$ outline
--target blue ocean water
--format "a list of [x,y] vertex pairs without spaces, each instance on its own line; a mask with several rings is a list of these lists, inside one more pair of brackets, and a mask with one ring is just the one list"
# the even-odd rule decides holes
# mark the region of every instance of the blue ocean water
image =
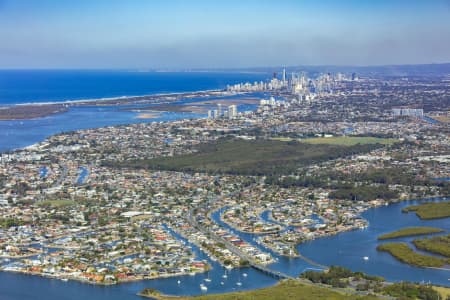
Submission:
[[[165,93],[186,92],[217,89],[224,89],[227,84],[260,81],[270,78],[269,74],[259,73],[217,73],[203,72],[199,73],[189,72],[168,73],[164,72],[101,71],[32,71],[0,70],[0,106],[28,103],[60,102],[74,100],[97,99],[127,96],[138,96]],[[137,119],[137,112],[123,111],[124,107],[112,106],[82,106],[80,107],[70,107],[68,112],[30,120],[22,120],[0,121],[0,152],[28,146],[41,141],[51,135],[66,131],[116,125],[203,117],[202,115],[191,113],[176,113],[172,112],[162,113],[158,118],[148,119]],[[240,105],[237,110],[242,111],[253,109],[252,105]],[[180,101],[182,103],[194,101],[199,99],[192,98]]]
[[185,92],[225,88],[227,84],[233,84],[243,82],[251,82],[270,79],[270,74],[264,73],[237,73],[215,72],[141,72],[137,71],[75,70],[0,70],[0,105],[16,104],[34,102],[56,102],[74,100],[95,99],[128,96],[137,96],[164,93]]

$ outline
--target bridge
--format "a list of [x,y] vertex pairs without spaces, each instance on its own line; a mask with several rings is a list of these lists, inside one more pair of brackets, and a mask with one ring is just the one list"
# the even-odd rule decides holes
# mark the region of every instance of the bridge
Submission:
[[258,264],[251,264],[250,262],[250,266],[259,271],[269,276],[273,277],[277,279],[297,279],[287,274],[267,268],[268,267]]

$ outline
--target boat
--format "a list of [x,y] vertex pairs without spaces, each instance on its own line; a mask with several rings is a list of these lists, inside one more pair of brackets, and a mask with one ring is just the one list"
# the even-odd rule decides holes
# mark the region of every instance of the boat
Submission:
[[66,278],[62,278],[59,280],[66,282],[69,280]]
[[207,282],[211,282],[211,279],[209,278],[205,278],[204,281]]
[[203,284],[200,284],[200,289],[203,291],[207,291],[207,287]]
[[247,273],[243,273],[243,277],[247,277],[249,275]]
[[243,284],[241,282],[237,282],[236,285],[241,286]]
[[[219,283],[222,285],[224,285],[224,282]],[[449,278],[449,280],[450,280],[450,279]]]
[[182,282],[179,280],[178,279],[177,284],[180,284]]
[[226,279],[228,276],[227,277],[227,272],[225,269],[225,272],[222,276],[222,278]]
[[363,259],[367,261],[368,259],[369,261],[369,257],[368,256],[364,256]]

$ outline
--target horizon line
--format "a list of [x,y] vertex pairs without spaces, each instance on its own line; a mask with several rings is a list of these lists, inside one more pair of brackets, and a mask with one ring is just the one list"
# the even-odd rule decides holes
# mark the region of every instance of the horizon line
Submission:
[[316,65],[312,64],[298,65],[285,65],[263,66],[239,67],[195,67],[185,68],[163,67],[156,68],[154,67],[135,67],[113,68],[105,68],[99,67],[87,68],[65,67],[43,68],[28,68],[24,67],[10,68],[4,68],[0,67],[0,71],[13,71],[17,70],[30,71],[54,71],[52,70],[59,71],[67,70],[74,71],[78,70],[81,71],[123,71],[158,72],[187,72],[204,71],[247,70],[257,69],[292,68],[324,68],[328,67],[339,68],[362,68],[385,67],[423,66],[450,65],[450,60],[449,62],[429,63],[417,63],[395,64],[386,64],[364,65],[338,64],[330,64]]

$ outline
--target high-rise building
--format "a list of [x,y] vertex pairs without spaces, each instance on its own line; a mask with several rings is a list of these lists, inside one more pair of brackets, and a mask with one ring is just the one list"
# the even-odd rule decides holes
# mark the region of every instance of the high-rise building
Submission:
[[235,105],[230,105],[228,108],[228,116],[229,118],[233,118],[237,116],[237,106]]
[[393,108],[392,111],[393,115],[396,116],[405,116],[422,118],[424,116],[423,109],[407,108]]
[[283,69],[282,76],[282,81],[284,85],[286,82],[286,69]]

